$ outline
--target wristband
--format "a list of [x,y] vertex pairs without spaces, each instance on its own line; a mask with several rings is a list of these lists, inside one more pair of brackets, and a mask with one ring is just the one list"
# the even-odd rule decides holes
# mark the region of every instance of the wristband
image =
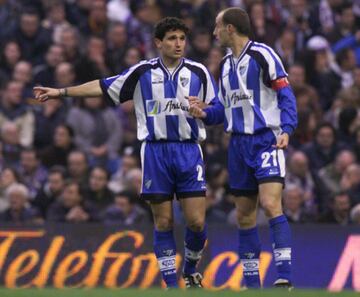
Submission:
[[61,88],[63,89],[59,89],[60,97],[67,97],[68,93],[67,88]]

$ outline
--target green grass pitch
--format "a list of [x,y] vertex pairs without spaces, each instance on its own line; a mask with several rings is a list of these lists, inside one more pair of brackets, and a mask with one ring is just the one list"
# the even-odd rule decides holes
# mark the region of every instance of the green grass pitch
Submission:
[[239,292],[229,291],[218,291],[196,290],[174,290],[166,291],[159,289],[148,289],[144,290],[132,289],[104,289],[100,288],[92,289],[52,289],[48,288],[44,289],[10,289],[0,288],[0,297],[166,297],[213,297],[217,296],[222,297],[233,297],[237,296],[246,297],[283,297],[287,296],[298,297],[322,297],[326,296],[341,297],[351,297],[360,296],[359,292],[346,291],[337,293],[331,293],[324,290],[308,290],[296,289],[290,292],[282,290],[269,289],[258,291],[260,290],[251,291],[251,290]]

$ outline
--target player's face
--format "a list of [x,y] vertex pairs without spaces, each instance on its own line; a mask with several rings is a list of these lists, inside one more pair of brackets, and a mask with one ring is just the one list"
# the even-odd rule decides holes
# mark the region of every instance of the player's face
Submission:
[[221,46],[228,47],[229,45],[229,35],[226,27],[224,23],[223,22],[223,13],[219,13],[217,17],[216,18],[215,24],[215,28],[213,33],[216,38],[219,42]]
[[170,31],[166,33],[163,39],[163,40],[156,39],[156,45],[158,49],[159,49],[161,54],[164,58],[175,59],[179,59],[183,57],[186,43],[186,37],[184,32],[180,30],[176,30],[174,31]]

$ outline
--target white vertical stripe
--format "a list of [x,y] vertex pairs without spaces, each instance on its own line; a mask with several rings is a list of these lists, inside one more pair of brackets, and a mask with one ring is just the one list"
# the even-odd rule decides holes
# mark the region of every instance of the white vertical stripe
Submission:
[[[246,54],[237,66],[236,73],[239,83],[239,95],[246,95],[251,99],[241,101],[241,105],[243,113],[244,127],[244,132],[251,135],[254,131],[254,121],[255,117],[253,108],[254,102],[253,91],[247,88],[247,73],[249,62],[250,57]],[[243,73],[240,72],[240,67],[245,67],[246,71],[242,71]]]
[[261,78],[262,76],[260,73],[260,109],[264,119],[266,123],[266,126],[272,129],[278,129],[281,123],[281,121],[280,114],[281,116],[281,111],[278,106],[278,103],[277,96],[276,92],[271,89],[267,88],[263,83]]
[[[188,68],[184,67],[180,70],[180,71],[177,78],[177,83],[176,98],[185,105],[189,107],[189,103],[185,96],[189,96],[191,80],[191,72]],[[187,112],[183,111],[184,112],[179,113],[178,117],[179,125],[179,134],[180,140],[190,139],[191,137],[191,127],[188,123],[186,119],[187,116],[191,117],[190,116]],[[183,80],[183,82],[181,82],[181,78],[189,79],[187,81]]]
[[223,70],[221,78],[221,82],[222,86],[225,91],[225,98],[223,98],[223,103],[225,107],[225,114],[228,124],[227,132],[232,132],[233,130],[233,125],[232,108],[228,106],[229,102],[228,103],[229,91],[231,90],[230,85],[229,76],[231,64],[230,58],[227,58],[227,59],[223,66]]
[[[165,79],[163,71],[159,68],[155,68],[157,69],[151,69],[151,72],[152,82],[157,81],[164,81],[161,83],[152,83],[152,89],[153,99],[164,99],[165,97],[164,83]],[[153,117],[154,125],[154,130],[155,138],[158,139],[167,139],[167,133],[166,118],[165,113],[159,113]],[[159,106],[162,110],[165,106]]]
[[251,49],[252,50],[256,51],[262,54],[263,58],[264,57],[268,64],[269,68],[269,74],[270,80],[275,80],[277,77],[276,70],[275,61],[272,57],[268,50],[264,48],[255,46],[252,46]]
[[278,162],[280,170],[280,175],[281,177],[285,177],[286,172],[286,168],[284,152],[282,149],[278,149],[280,150],[277,150]]
[[146,123],[146,112],[144,106],[142,95],[141,93],[140,82],[138,82],[135,88],[134,93],[134,97],[133,99],[135,108],[135,112],[137,120],[137,138],[141,141],[145,139],[149,134]]
[[144,141],[141,146],[140,154],[141,162],[142,177],[142,181],[141,183],[142,185],[141,190],[141,194],[143,191],[144,173],[145,161],[145,153],[146,141]]
[[279,56],[278,55],[272,48],[267,45],[263,43],[256,43],[258,42],[254,43],[257,45],[261,45],[270,51],[278,63],[281,67],[283,72],[287,75],[288,75]]

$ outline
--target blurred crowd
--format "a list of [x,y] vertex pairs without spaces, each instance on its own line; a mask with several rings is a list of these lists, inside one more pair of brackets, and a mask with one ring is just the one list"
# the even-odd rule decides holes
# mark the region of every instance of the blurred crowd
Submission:
[[[287,175],[283,198],[284,211],[291,223],[323,222],[344,225],[360,223],[360,1],[330,0],[311,1],[303,0],[171,0],[0,0],[0,221],[32,224],[46,221],[65,222],[88,222],[98,221],[108,224],[123,224],[146,223],[152,220],[147,203],[139,199],[141,184],[141,173],[139,157],[139,143],[136,138],[136,121],[132,103],[128,102],[114,109],[106,106],[101,98],[51,100],[41,105],[33,99],[32,86],[39,85],[61,88],[120,73],[141,60],[157,56],[151,35],[154,24],[164,16],[181,17],[191,29],[186,57],[205,64],[217,80],[219,73],[218,66],[225,51],[217,46],[212,34],[217,11],[230,6],[239,6],[248,10],[253,26],[253,40],[264,42],[274,48],[283,61],[297,99],[299,125],[291,139],[287,155]],[[236,219],[227,183],[226,152],[229,136],[223,133],[222,126],[208,128],[208,140],[202,144],[204,150],[208,185],[207,206],[207,221],[234,224]],[[181,209],[175,204],[175,222],[182,222]],[[264,216],[259,215],[259,224],[264,223]]]

